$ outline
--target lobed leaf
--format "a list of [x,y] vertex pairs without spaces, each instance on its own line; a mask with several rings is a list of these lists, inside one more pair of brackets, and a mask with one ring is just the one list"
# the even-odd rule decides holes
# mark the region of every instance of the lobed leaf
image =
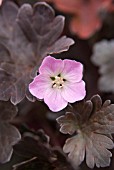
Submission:
[[17,112],[17,108],[14,106],[9,102],[2,102],[1,100],[0,105],[0,112],[1,110],[0,117],[0,163],[4,163],[9,161],[12,155],[13,150],[12,146],[16,144],[21,138],[21,136],[18,130],[14,126],[10,124],[10,121],[16,116]]
[[[72,112],[67,115],[67,114],[58,118],[57,117],[57,121],[61,126],[60,130],[61,132],[66,134],[67,133],[72,134],[75,132],[77,132],[77,135],[71,138],[67,139],[63,149],[65,153],[69,153],[68,155],[72,163],[77,166],[84,160],[85,155],[86,153],[86,161],[87,165],[91,168],[94,168],[95,164],[98,167],[105,167],[110,165],[110,158],[112,155],[110,151],[107,149],[112,149],[114,146],[114,144],[112,140],[112,133],[114,133],[114,104],[111,104],[110,100],[106,100],[102,105],[102,101],[99,95],[95,95],[88,101],[84,100],[80,102],[76,102],[73,106]],[[69,133],[69,131],[73,132],[73,133]],[[73,130],[71,129],[74,128]]]
[[77,127],[76,122],[76,118],[74,114],[70,112],[67,112],[65,116],[61,116],[55,120],[57,120],[57,121],[60,125],[61,126],[60,131],[61,132],[65,134],[69,133],[70,134],[72,135],[76,130]]
[[[64,36],[59,39],[60,36],[63,30],[64,24],[64,16],[59,16],[55,17],[54,10],[47,4],[43,2],[36,3],[33,7],[31,5],[27,4],[22,5],[19,9],[13,2],[5,2],[0,12],[0,31],[3,29],[3,24],[9,25],[5,27],[4,32],[0,32],[0,49],[1,49],[0,56],[0,82],[2,82],[0,86],[0,100],[6,101],[10,99],[12,103],[16,105],[21,102],[26,96],[29,101],[35,101],[35,99],[30,93],[28,89],[28,85],[36,75],[37,71],[42,59],[47,55],[51,53],[56,53],[68,50],[69,46],[75,42],[73,40]],[[1,41],[3,38],[4,36],[4,41]],[[9,24],[11,27],[10,29]]]
[[82,135],[80,134],[78,135],[77,135],[71,138],[67,139],[65,144],[63,148],[63,150],[65,153],[69,153],[68,156],[71,161],[72,162],[74,166],[76,166],[80,165],[83,160],[84,160],[85,154],[85,141]]
[[11,1],[6,1],[8,2],[4,2],[1,7],[0,10],[0,40],[3,40],[0,42],[5,42],[3,43],[8,44],[10,37],[11,39],[14,23],[14,22],[16,18],[18,10],[18,8],[15,3],[14,3]]

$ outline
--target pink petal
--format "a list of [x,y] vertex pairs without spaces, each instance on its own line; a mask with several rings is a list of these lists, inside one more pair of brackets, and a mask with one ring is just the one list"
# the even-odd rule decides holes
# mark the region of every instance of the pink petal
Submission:
[[81,81],[77,83],[65,83],[65,84],[62,91],[62,95],[64,99],[71,103],[81,100],[85,97],[86,93],[85,88],[85,82],[83,81]]
[[63,78],[67,80],[68,81],[74,82],[78,82],[82,79],[83,73],[83,65],[79,62],[74,61],[76,60],[71,60],[65,59],[64,61],[63,59],[64,65],[64,69],[62,73]]
[[56,59],[50,56],[46,56],[48,57],[45,57],[39,69],[39,73],[44,74],[46,74],[50,76],[51,75],[52,76],[56,76],[62,72],[64,65],[63,61],[60,59]]
[[68,102],[65,100],[64,99],[61,95],[61,89],[57,89],[51,88],[49,90],[48,88],[44,97],[44,102],[48,105],[49,109],[53,111],[54,112],[55,112],[59,111],[63,109],[67,106]]
[[51,79],[50,79],[47,77],[41,74],[37,76],[36,76],[33,81],[33,83],[32,81],[29,85],[29,90],[31,94],[39,99],[43,99],[46,91],[48,87],[49,89],[52,85],[52,83]]
[[0,0],[0,5],[1,5],[3,0]]

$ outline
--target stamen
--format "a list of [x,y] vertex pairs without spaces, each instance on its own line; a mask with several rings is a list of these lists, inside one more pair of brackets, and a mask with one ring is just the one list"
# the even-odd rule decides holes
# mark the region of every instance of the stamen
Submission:
[[63,78],[62,79],[61,74],[58,74],[58,75],[54,77],[50,77],[52,81],[53,85],[52,83],[52,88],[60,88],[58,89],[63,88],[64,84],[64,82],[67,80]]
[[56,77],[50,77],[52,81],[53,80],[54,82],[55,78]]
[[65,81],[67,80],[63,78],[63,81]]

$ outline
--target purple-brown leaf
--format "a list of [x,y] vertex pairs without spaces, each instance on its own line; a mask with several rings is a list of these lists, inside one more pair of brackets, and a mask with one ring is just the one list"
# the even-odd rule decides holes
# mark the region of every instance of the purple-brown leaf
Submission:
[[[112,149],[114,146],[114,144],[112,140],[112,133],[114,133],[114,104],[111,104],[110,100],[106,100],[102,105],[102,101],[100,95],[94,95],[89,101],[85,101],[77,102],[73,105],[72,113],[71,111],[70,116],[65,115],[58,118],[57,121],[60,125],[61,126],[60,131],[63,133],[69,133],[71,127],[76,127],[73,129],[73,133],[77,131],[77,135],[71,138],[67,139],[63,149],[65,153],[69,153],[69,157],[72,163],[77,166],[84,160],[85,154],[86,152],[86,162],[89,167],[92,168],[96,165],[98,167],[105,167],[110,165],[110,158],[112,155],[110,151],[107,149]],[[71,120],[71,115],[73,115],[72,119]]]
[[75,115],[73,113],[69,112],[67,112],[65,116],[61,116],[55,120],[57,120],[57,121],[60,125],[61,126],[60,131],[61,132],[65,134],[69,133],[71,135],[75,132],[77,128],[76,119]]
[[12,155],[13,150],[12,146],[16,144],[21,138],[21,136],[18,130],[14,126],[9,123],[13,118],[14,117],[16,116],[17,112],[17,108],[14,106],[9,102],[2,102],[1,100],[0,105],[0,163],[4,163],[9,161]]
[[[55,16],[54,10],[47,4],[42,2],[37,3],[32,7],[31,5],[27,4],[22,5],[19,9],[12,1],[11,3],[6,1],[2,7],[0,15],[1,20],[0,25],[0,31],[4,31],[4,35],[0,32],[0,51],[1,49],[0,56],[0,83],[1,81],[0,90],[0,100],[6,101],[10,99],[12,103],[16,105],[26,97],[31,101],[35,101],[35,98],[30,94],[28,89],[28,85],[36,75],[40,64],[42,59],[48,54],[57,53],[68,50],[69,46],[75,42],[73,40],[64,36],[59,39],[60,36],[63,30],[64,24],[64,16]],[[4,22],[5,22],[11,26],[7,27],[3,30],[3,26]],[[8,12],[11,11],[11,15],[10,12]],[[4,19],[5,16],[5,20]]]
[[47,138],[44,133],[38,131],[37,135],[32,134],[32,133],[26,134],[22,141],[20,141],[16,146],[15,144],[14,149],[15,153],[16,153],[22,157],[24,157],[26,158],[24,162],[19,163],[13,166],[13,170],[21,170],[28,169],[35,170],[33,169],[48,170],[62,170],[60,169],[69,170],[73,170],[72,166],[71,166],[66,157],[60,150],[56,148],[57,149],[52,148],[46,140],[44,143],[44,137],[46,137]]

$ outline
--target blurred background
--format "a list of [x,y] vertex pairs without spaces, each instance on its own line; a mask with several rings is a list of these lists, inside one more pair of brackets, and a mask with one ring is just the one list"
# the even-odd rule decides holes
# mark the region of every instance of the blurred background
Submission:
[[[63,58],[73,59],[81,62],[84,66],[84,75],[83,79],[85,79],[87,92],[86,99],[90,99],[93,95],[98,94],[102,97],[103,101],[110,99],[114,104],[114,95],[113,91],[102,90],[98,84],[100,76],[101,78],[101,74],[99,71],[99,66],[92,62],[92,57],[94,54],[94,48],[95,44],[106,39],[109,43],[114,37],[114,2],[111,0],[47,0],[47,3],[51,5],[55,11],[55,15],[61,15],[65,16],[65,25],[62,35],[66,35],[74,40],[75,44],[71,46],[68,51],[53,55],[55,57],[65,59]],[[19,115],[22,115],[23,119],[26,119],[26,124],[25,126],[18,125],[22,132],[26,131],[25,127],[27,126],[35,130],[39,129],[43,129],[50,138],[50,142],[52,146],[63,146],[65,139],[69,137],[69,135],[64,135],[59,132],[59,127],[55,121],[56,118],[64,113],[64,110],[60,112],[56,113],[52,113],[44,103],[39,101],[32,103],[25,99],[18,105],[19,109]],[[13,163],[21,160],[14,152],[11,162],[0,166],[0,170],[8,170],[12,169],[11,167]],[[35,0],[12,0],[19,6],[25,3],[30,3],[28,4],[34,5],[35,3],[41,1]],[[100,169],[105,170],[114,170],[114,154],[113,154],[111,166],[106,168],[94,168],[94,170]],[[89,170],[89,169],[84,161],[79,168],[85,170]],[[113,48],[113,54],[111,54],[113,57],[112,61],[114,64],[114,45]],[[109,57],[108,55],[104,57]],[[111,79],[114,79],[112,76]],[[113,72],[114,74],[114,69]]]

